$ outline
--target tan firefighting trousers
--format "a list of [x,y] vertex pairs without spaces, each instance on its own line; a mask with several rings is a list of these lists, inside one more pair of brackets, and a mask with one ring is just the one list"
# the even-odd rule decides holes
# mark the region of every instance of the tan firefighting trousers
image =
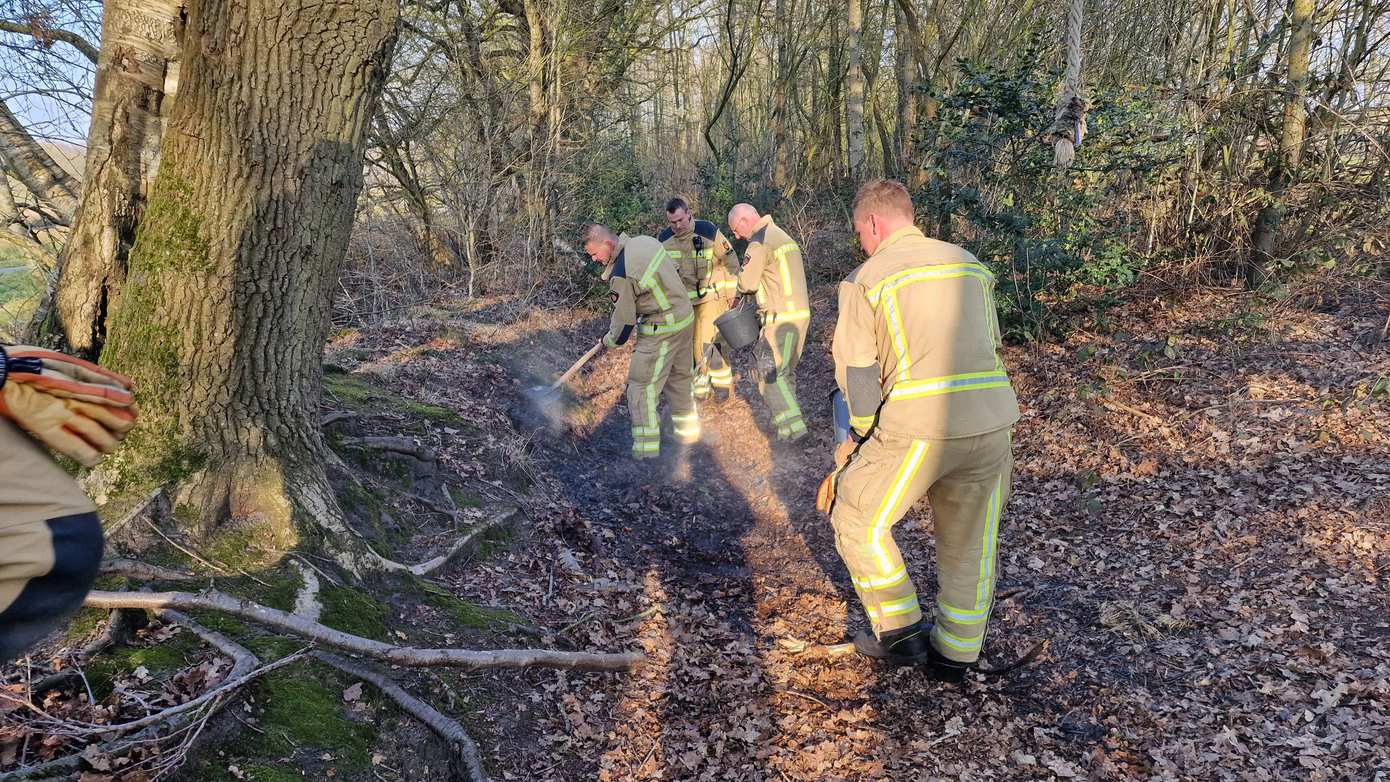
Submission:
[[6,420],[0,418],[0,664],[5,663],[51,632],[79,607],[100,565],[103,533],[93,507],[74,480],[58,467],[42,448]]
[[765,313],[761,345],[757,345],[759,390],[772,415],[772,422],[778,438],[783,440],[796,438],[807,432],[796,394],[795,370],[805,346],[810,318],[779,319],[779,313]]
[[671,410],[675,438],[680,443],[696,443],[700,437],[700,426],[692,389],[693,369],[691,329],[687,327],[668,334],[639,334],[630,363],[627,390],[627,396],[633,436],[633,456],[638,459],[658,457],[660,450],[661,423],[658,411],[658,403],[663,391]]
[[1011,428],[973,437],[945,440],[923,440],[876,431],[861,446],[838,476],[831,518],[838,548],[876,633],[907,627],[922,618],[917,593],[892,534],[892,528],[924,494],[929,498],[934,517],[939,590],[936,599],[931,642],[946,658],[973,663],[980,655],[997,579],[997,541],[1001,513],[1009,497],[1012,467]]
[[693,305],[695,321],[692,331],[692,348],[694,352],[695,373],[693,387],[696,399],[704,399],[709,395],[712,387],[729,390],[733,388],[733,374],[724,354],[724,348],[714,321],[729,309],[729,300],[711,297]]

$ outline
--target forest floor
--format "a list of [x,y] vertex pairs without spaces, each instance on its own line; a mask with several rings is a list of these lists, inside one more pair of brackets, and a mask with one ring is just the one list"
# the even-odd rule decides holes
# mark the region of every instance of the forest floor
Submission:
[[[1279,301],[1222,289],[1177,297],[1154,291],[1093,315],[1060,341],[1009,348],[1005,357],[1024,410],[1015,434],[1015,489],[1001,528],[999,599],[985,657],[998,665],[1045,641],[1045,652],[1022,670],[953,687],[809,645],[842,643],[866,625],[813,494],[830,465],[830,286],[822,285],[797,383],[812,436],[791,447],[769,443],[766,411],[740,359],[737,398],[701,407],[706,442],[681,453],[667,439],[660,461],[631,462],[624,390],[628,351],[605,351],[570,386],[564,420],[547,421],[525,404],[525,388],[550,377],[601,336],[607,317],[584,308],[536,310],[513,298],[421,307],[400,322],[339,334],[329,348],[326,408],[354,414],[332,428],[335,445],[363,475],[369,495],[343,498],[397,559],[422,559],[456,532],[414,492],[394,490],[380,459],[353,457],[352,437],[407,433],[434,452],[449,491],[471,521],[520,509],[518,522],[430,582],[379,585],[366,602],[342,588],[324,623],[413,645],[483,648],[550,646],[598,651],[643,650],[648,662],[631,674],[525,671],[469,673],[396,671],[408,688],[463,722],[477,739],[493,780],[1390,779],[1390,341],[1383,340],[1386,291],[1296,292]],[[186,779],[441,779],[444,753],[426,731],[348,678],[315,666],[315,676],[291,675],[261,683],[183,773]],[[931,512],[921,503],[894,531],[920,590],[934,589]],[[305,714],[276,704],[289,697],[313,705],[310,716],[347,726],[299,734]],[[256,651],[289,653],[303,644],[262,641]],[[170,671],[208,656],[190,649]]]

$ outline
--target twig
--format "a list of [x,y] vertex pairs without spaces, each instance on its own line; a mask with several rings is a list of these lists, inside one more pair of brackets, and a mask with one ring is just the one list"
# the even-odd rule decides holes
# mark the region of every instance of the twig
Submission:
[[831,705],[819,697],[799,691],[787,688],[774,688],[774,691],[799,697],[815,703],[831,711],[835,710]]
[[161,618],[183,626],[225,655],[232,659],[233,666],[228,675],[228,679],[245,676],[261,664],[259,658],[243,646],[217,632],[205,627],[186,615],[173,609],[167,609],[159,613]]
[[229,574],[232,570],[266,587],[272,587],[269,583],[255,576],[240,568],[231,568],[211,562],[173,540],[149,519],[144,519],[147,525],[168,543],[195,560],[223,574]]
[[138,516],[146,511],[150,505],[156,501],[163,493],[163,486],[155,489],[142,501],[133,508],[123,517],[115,523],[106,528],[105,533],[108,538],[118,531]]
[[197,594],[180,592],[141,593],[92,591],[85,604],[96,607],[162,610],[167,608],[216,610],[311,639],[344,651],[366,655],[392,664],[434,667],[456,667],[468,669],[541,667],[581,670],[612,671],[630,670],[646,659],[642,653],[587,653],[529,649],[512,649],[484,651],[453,649],[426,649],[397,646],[345,633],[284,612],[214,591]]
[[315,658],[350,675],[370,682],[397,703],[404,711],[415,717],[450,743],[458,761],[466,771],[471,782],[487,782],[487,777],[482,767],[478,747],[460,723],[404,690],[400,685],[386,676],[356,663],[329,653],[319,651],[312,654]]
[[113,558],[102,561],[101,572],[105,574],[120,575],[150,581],[182,581],[195,580],[205,577],[199,574],[165,568],[125,558]]

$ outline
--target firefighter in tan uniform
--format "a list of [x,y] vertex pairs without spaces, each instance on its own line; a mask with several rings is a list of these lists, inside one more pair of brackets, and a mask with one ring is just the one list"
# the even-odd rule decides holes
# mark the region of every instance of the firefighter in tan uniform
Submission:
[[692,344],[695,366],[694,393],[697,400],[708,398],[712,388],[731,395],[734,381],[733,373],[713,322],[727,310],[736,293],[739,262],[731,244],[712,222],[694,219],[686,202],[677,196],[666,203],[668,226],[658,237],[680,274],[694,310],[695,320],[692,332]]
[[605,226],[595,224],[588,227],[584,239],[585,252],[596,262],[605,266],[603,277],[609,284],[614,307],[604,344],[610,348],[625,344],[634,331],[638,334],[630,365],[626,392],[633,436],[632,456],[640,460],[659,456],[661,431],[658,403],[663,391],[670,407],[676,441],[687,445],[700,439],[700,425],[692,390],[693,366],[690,332],[695,318],[687,292],[676,269],[659,241],[647,236],[618,236]]
[[738,279],[738,290],[741,295],[755,295],[763,327],[761,344],[756,349],[759,354],[759,389],[772,414],[772,420],[779,440],[798,440],[807,433],[796,395],[795,370],[805,344],[811,315],[802,254],[798,244],[768,216],[760,216],[754,207],[746,203],[735,206],[729,216],[730,227],[737,237],[748,241],[744,264]]
[[134,426],[136,413],[129,380],[91,364],[50,351],[24,346],[0,346],[0,664],[16,658],[54,629],[79,608],[100,566],[103,545],[101,524],[93,506],[73,479],[52,460],[44,445],[87,466],[95,466]]
[[[848,402],[854,436],[836,452],[837,468],[821,486],[817,506],[830,514],[838,547],[875,634],[861,633],[854,643],[860,653],[896,664],[928,663],[932,677],[959,682],[980,655],[997,579],[999,523],[1011,489],[1011,430],[1019,415],[1016,398],[1000,357],[1001,343],[990,272],[963,248],[925,237],[913,224],[913,208],[906,190],[897,183],[881,179],[862,186],[854,202],[854,226],[869,259],[839,285],[839,315],[832,344],[837,383]],[[934,512],[939,589],[933,608],[934,620],[923,622],[923,609],[891,533],[894,524],[925,494]]]

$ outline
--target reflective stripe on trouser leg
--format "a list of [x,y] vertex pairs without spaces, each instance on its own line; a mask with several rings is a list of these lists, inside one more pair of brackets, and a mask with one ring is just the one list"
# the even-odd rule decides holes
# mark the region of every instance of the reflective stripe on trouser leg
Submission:
[[664,390],[672,415],[674,433],[677,440],[683,443],[697,442],[700,438],[700,424],[693,389],[694,382],[691,351],[693,346],[688,334],[679,333],[669,336],[671,347],[669,375]]
[[644,335],[639,337],[638,345],[631,359],[627,392],[633,439],[632,453],[635,458],[652,458],[660,454],[660,420],[657,413],[657,402],[662,388],[671,369],[668,357],[670,350],[670,337]]
[[876,633],[906,627],[920,620],[922,615],[915,587],[908,575],[900,552],[891,534],[891,528],[927,489],[931,471],[924,468],[930,445],[925,441],[896,438],[891,441],[877,435],[868,441],[837,478],[837,496],[831,515],[838,550],[850,573],[855,589]]
[[707,362],[711,345],[719,335],[714,320],[728,308],[725,301],[717,299],[708,299],[694,305],[694,323],[691,334],[694,368],[695,366],[693,391],[701,399],[709,394],[711,383],[710,373],[712,362]]
[[805,338],[805,321],[769,324],[763,335],[772,350],[777,375],[771,383],[764,377],[759,377],[759,389],[772,415],[772,421],[779,438],[788,438],[804,432],[806,428],[796,396],[795,370]]
[[936,600],[932,643],[944,656],[968,663],[979,658],[992,608],[998,565],[998,534],[1003,509],[1008,500],[1012,463],[1009,451],[1009,431],[1005,430],[960,441],[959,445],[967,456],[931,488],[930,495],[934,516],[940,590]]

